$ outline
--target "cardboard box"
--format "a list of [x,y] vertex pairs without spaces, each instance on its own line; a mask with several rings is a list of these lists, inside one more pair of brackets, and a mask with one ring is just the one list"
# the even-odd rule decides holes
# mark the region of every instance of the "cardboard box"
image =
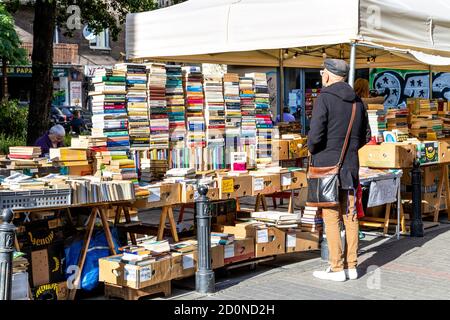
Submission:
[[299,139],[295,139],[290,141],[289,144],[289,159],[296,159],[309,156],[308,155],[307,140],[307,138],[303,138]]
[[248,196],[252,196],[252,176],[246,175],[239,176],[219,176],[218,178],[220,193],[220,199],[230,199]]
[[212,268],[213,270],[216,269],[223,267],[225,265],[224,260],[224,246],[222,245],[216,245],[211,247],[211,258]]
[[272,157],[273,161],[286,160],[290,159],[289,158],[289,150],[290,140],[276,139],[272,139]]
[[299,171],[293,171],[286,173],[281,173],[280,176],[280,186],[282,191],[299,189],[307,186],[306,171],[302,170],[297,170]]
[[259,175],[256,175],[252,176],[252,195],[265,194],[271,194],[276,192],[280,192],[281,188],[280,183],[280,175],[274,174],[264,174]]
[[147,287],[151,285],[171,280],[171,259],[167,258],[162,260],[153,262],[148,265],[142,266],[127,264],[120,262],[121,258],[121,255],[117,255],[99,259],[99,281],[106,282],[112,284],[138,289]]
[[264,224],[256,223],[240,223],[233,226],[221,226],[221,232],[234,234],[236,238],[251,238],[255,239],[255,257],[261,257],[281,254],[285,253],[285,232],[275,227],[269,227]]
[[439,162],[442,163],[450,163],[450,143],[445,141],[440,141],[439,144]]
[[359,154],[360,166],[379,168],[407,168],[412,167],[416,154],[415,150],[416,146],[413,144],[384,143],[380,145],[366,145],[359,150]]
[[417,155],[416,156],[420,164],[423,164],[438,163],[439,159],[439,143],[436,141],[425,141],[416,144],[416,151]]
[[300,231],[302,230],[296,229],[291,229],[286,232],[286,253],[297,252],[312,250],[319,250],[319,241],[320,237],[319,233],[305,232]]
[[146,199],[142,199],[135,201],[134,206],[137,208],[153,208],[177,204],[181,203],[181,184],[177,184],[157,184],[153,187],[149,187],[150,195]]
[[236,239],[232,244],[224,246],[224,263],[227,264],[243,261],[250,260],[255,258],[255,247],[254,238],[247,238],[245,239]]
[[54,283],[44,284],[32,289],[32,293],[35,300],[67,300],[69,293],[66,280],[58,283]]
[[[181,187],[181,202],[184,203],[193,203],[199,196],[198,190],[194,190],[194,186],[192,185],[182,184]],[[217,200],[219,200],[219,188],[208,188],[208,190],[207,197],[208,197],[210,201]]]
[[170,272],[170,279],[177,279],[189,277],[195,275],[197,268],[198,259],[198,255],[197,250],[185,253],[172,253]]

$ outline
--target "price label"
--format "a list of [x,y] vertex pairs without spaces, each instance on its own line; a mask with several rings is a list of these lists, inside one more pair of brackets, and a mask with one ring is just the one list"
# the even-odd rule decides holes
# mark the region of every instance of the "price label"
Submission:
[[292,184],[292,178],[291,173],[286,173],[288,174],[284,174],[281,176],[281,180],[282,186],[288,186]]
[[268,229],[257,230],[257,243],[267,243],[269,242],[268,235]]
[[296,238],[295,234],[288,234],[287,237],[287,247],[291,248],[291,247],[295,248],[296,246]]
[[188,269],[194,268],[194,255],[192,254],[186,254],[188,255],[183,255],[183,259],[182,262],[183,266],[183,270]]
[[260,191],[264,189],[264,178],[254,178],[254,190],[256,191]]
[[228,244],[230,245],[225,245],[224,252],[224,257],[225,259],[234,257],[235,253],[235,245],[233,244]]
[[234,180],[232,179],[223,179],[222,182],[222,193],[230,193],[234,192]]

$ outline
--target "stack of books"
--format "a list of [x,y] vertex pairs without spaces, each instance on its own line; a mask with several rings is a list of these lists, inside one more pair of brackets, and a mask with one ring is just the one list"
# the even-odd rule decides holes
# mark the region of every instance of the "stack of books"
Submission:
[[404,134],[409,134],[408,123],[408,109],[389,109],[387,112],[386,117],[387,127],[387,131],[390,131],[397,130],[397,132]]
[[319,232],[323,231],[323,227],[322,210],[319,208],[306,206],[303,212],[301,220],[301,227],[302,231],[313,232]]
[[372,110],[368,110],[369,123],[371,130],[372,137],[377,137],[382,136],[383,132],[386,131],[387,127],[386,118],[386,113],[384,109]]
[[228,245],[233,243],[235,239],[235,236],[232,234],[227,233],[223,233],[211,232],[210,239],[211,237],[211,244],[214,245]]
[[81,166],[88,165],[86,149],[66,148],[51,148],[49,154],[50,160],[54,161],[53,162],[63,166]]
[[12,160],[30,160],[41,157],[41,148],[39,147],[15,146],[17,147],[9,147],[9,154],[8,158]]
[[206,169],[210,170],[223,169],[225,168],[225,160],[224,156],[225,146],[225,112],[222,77],[218,75],[204,76],[205,108],[206,134],[206,148],[205,153]]
[[266,165],[272,163],[272,143],[271,143],[273,131],[273,127],[272,116],[269,101],[269,94],[266,73],[250,73],[245,76],[252,78],[254,83],[256,114],[257,142],[257,165]]
[[186,132],[185,111],[185,104],[183,88],[182,71],[181,66],[177,65],[166,65],[166,74],[167,78],[166,85],[166,96],[169,120],[170,142],[171,147],[185,147]]
[[167,150],[158,150],[154,149],[156,150],[152,150],[142,158],[140,159],[140,163],[141,181],[146,182],[150,182],[163,179],[165,173],[168,169]]
[[97,70],[92,81],[96,87],[104,84],[108,84],[108,89],[116,88],[118,90],[98,91],[88,93],[92,96],[92,135],[96,137],[107,137],[107,150],[129,150],[128,117],[126,106],[126,83],[125,72],[114,68],[113,70],[105,69],[101,69]]
[[443,125],[442,131],[443,135],[447,138],[450,137],[450,113],[449,111],[445,111],[440,113],[440,120],[442,121]]
[[72,204],[76,205],[79,204],[85,204],[103,202],[126,201],[135,199],[133,183],[129,181],[100,181],[100,178],[90,177],[85,177],[77,179],[68,179],[67,182],[72,189]]
[[112,179],[113,180],[137,180],[137,173],[135,165],[135,161],[127,158],[128,159],[112,160],[110,161],[109,165],[107,165],[103,171],[103,177]]
[[225,119],[226,127],[225,131],[226,137],[226,160],[229,165],[231,162],[231,153],[240,151],[241,139],[240,141],[241,133],[241,127],[242,119],[240,98],[239,75],[234,73],[228,73],[224,75],[224,89],[225,111]]
[[189,66],[182,68],[185,94],[186,112],[188,131],[187,146],[191,148],[203,148],[206,146],[205,135],[204,105],[203,86],[203,76],[199,67]]
[[166,172],[164,181],[166,182],[173,183],[177,183],[189,181],[191,180],[197,182],[197,180],[195,180],[196,176],[196,171],[192,168],[174,168],[172,169],[171,169]]
[[275,226],[279,228],[297,228],[301,221],[301,214],[299,213],[294,214],[275,211],[265,211],[261,212],[252,212],[251,215],[252,218],[260,222],[264,222],[266,224],[271,226]]
[[256,120],[255,90],[254,79],[250,76],[240,77],[240,88],[241,110],[242,119],[241,128],[241,141],[242,151],[246,152],[248,161],[247,168],[254,168],[256,164],[257,133]]
[[436,140],[440,138],[444,138],[445,136],[443,133],[443,120],[437,116],[427,115],[412,115],[410,120],[409,131],[410,134],[420,139],[432,140]]
[[145,65],[124,63],[126,64],[117,64],[116,67],[126,72],[127,104],[129,126],[130,146],[133,148],[145,148],[149,146],[149,122],[147,108],[147,78]]
[[89,149],[99,147],[106,147],[107,145],[107,138],[105,137],[82,136],[81,136],[77,136],[79,137],[72,137],[71,142],[71,148]]

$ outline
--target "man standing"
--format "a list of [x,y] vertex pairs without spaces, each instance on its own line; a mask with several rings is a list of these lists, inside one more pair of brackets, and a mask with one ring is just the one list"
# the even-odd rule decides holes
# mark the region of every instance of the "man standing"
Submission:
[[[357,266],[358,232],[359,228],[356,210],[356,192],[359,182],[359,167],[358,150],[370,140],[370,130],[367,112],[360,98],[355,93],[351,86],[344,82],[348,74],[349,66],[345,61],[336,59],[326,59],[324,63],[325,69],[321,71],[323,87],[314,107],[308,137],[308,147],[312,157],[311,161],[314,167],[329,167],[334,166],[338,163],[351,117],[353,103],[356,103],[356,113],[347,148],[339,175],[339,197],[340,207],[324,208],[322,212],[328,244],[330,267],[325,271],[314,271],[313,276],[324,280],[341,281],[357,278]],[[340,220],[344,222],[346,233],[346,243],[343,251],[340,233]]]

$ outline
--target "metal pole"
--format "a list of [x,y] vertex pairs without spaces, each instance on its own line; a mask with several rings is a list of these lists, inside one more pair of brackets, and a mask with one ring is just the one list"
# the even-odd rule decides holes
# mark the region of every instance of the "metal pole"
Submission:
[[280,49],[280,60],[279,64],[280,70],[280,108],[279,113],[281,122],[283,119],[283,113],[285,98],[285,92],[284,73],[284,56],[283,58],[284,53],[282,49]]
[[[401,204],[401,193],[400,182],[398,186],[397,197],[397,221],[396,232],[397,240],[401,239],[400,238],[400,218]],[[401,179],[399,178],[401,177],[397,178],[395,179]]]
[[199,186],[198,191],[200,196],[196,202],[197,235],[198,243],[198,270],[196,273],[196,291],[203,294],[210,293],[214,293],[215,289],[215,277],[213,269],[212,271],[211,254],[211,242],[210,238],[211,218],[208,207],[209,203],[209,199],[206,195],[209,189],[205,186]]
[[415,160],[413,165],[412,174],[412,202],[413,206],[411,224],[411,233],[410,231],[412,237],[424,237],[424,231],[422,219],[421,206],[421,174],[420,165],[418,161],[419,160]]
[[2,222],[0,225],[0,300],[11,300],[12,276],[13,257],[14,247],[15,231],[15,227],[12,223],[14,216],[14,212],[10,209],[6,209],[2,211],[1,218]]
[[429,65],[429,99],[433,99],[433,76],[432,67],[433,66]]
[[356,68],[356,45],[358,45],[354,42],[351,43],[350,60],[350,66],[348,81],[349,84],[352,88],[354,85]]

